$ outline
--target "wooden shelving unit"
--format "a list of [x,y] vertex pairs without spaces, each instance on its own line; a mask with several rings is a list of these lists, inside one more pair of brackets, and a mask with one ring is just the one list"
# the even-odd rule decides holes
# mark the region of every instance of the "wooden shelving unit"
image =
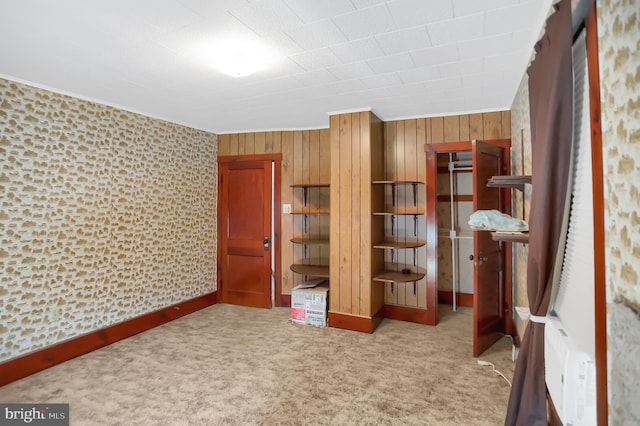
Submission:
[[400,240],[390,240],[378,243],[373,245],[373,248],[382,249],[409,249],[421,247],[425,245],[427,241],[421,240],[408,241]]
[[307,205],[308,195],[308,190],[311,188],[329,188],[331,184],[325,183],[320,183],[318,184],[293,184],[289,186],[292,188],[302,188],[303,190],[303,201],[305,206]]
[[[531,184],[533,176],[529,175],[515,176],[510,175],[506,176],[493,176],[486,185],[489,187],[518,189],[523,193],[523,213],[524,211],[524,193],[526,184]],[[528,232],[524,233],[518,233],[492,232],[492,239],[495,241],[500,241],[514,243],[528,243],[529,239],[529,235]]]
[[322,208],[321,209],[313,210],[309,209],[299,210],[292,211],[291,214],[296,215],[303,215],[307,216],[320,215],[327,215],[330,213],[328,209]]
[[294,272],[302,275],[323,278],[330,278],[329,265],[299,264],[291,264],[290,269]]
[[330,214],[330,209],[328,205],[319,205],[314,207],[308,206],[309,195],[309,191],[313,189],[318,189],[329,188],[331,184],[325,183],[319,183],[315,184],[293,184],[289,186],[294,190],[302,188],[303,194],[303,206],[291,212],[292,215],[299,215],[304,216],[303,233],[290,239],[293,244],[304,246],[303,263],[294,263],[289,267],[293,272],[308,277],[329,278],[329,266],[324,264],[319,260],[308,259],[309,246],[329,246],[329,236],[316,234],[312,236],[310,235],[309,216],[325,216]]
[[488,181],[487,186],[489,187],[514,188],[524,192],[524,188],[525,184],[531,184],[532,176],[530,175],[525,175],[521,176],[494,176]]
[[395,271],[382,271],[374,276],[373,279],[375,281],[389,283],[396,283],[413,282],[421,280],[426,275],[423,273],[413,273],[405,274],[401,272]]
[[[385,185],[390,187],[392,192],[392,207],[388,210],[385,209],[372,212],[374,216],[379,216],[390,217],[391,221],[391,226],[392,238],[385,237],[386,240],[374,243],[372,247],[376,249],[391,250],[391,263],[395,263],[394,254],[396,250],[403,250],[408,249],[413,250],[414,258],[413,266],[417,265],[417,249],[426,245],[426,241],[417,239],[418,217],[425,214],[417,205],[417,185],[424,185],[424,182],[414,181],[405,181],[377,180],[372,182],[373,185]],[[409,267],[399,265],[397,269],[406,269],[409,273],[403,273],[402,270],[383,270],[374,275],[372,279],[377,282],[390,283],[401,283],[414,282],[414,293],[416,282],[424,278],[425,274],[411,271]],[[398,236],[394,238],[396,216],[413,216],[414,220],[414,236]],[[413,203],[408,205],[399,206],[396,201],[397,189],[399,185],[411,185],[413,192]]]
[[516,243],[529,243],[529,233],[524,233],[518,234],[516,233],[512,234],[497,232],[493,232],[491,233],[493,241],[500,241]]
[[373,212],[373,215],[380,216],[414,216],[423,215],[424,213],[423,211],[413,210],[398,210],[394,211],[385,211]]
[[295,237],[290,239],[291,242],[295,244],[317,245],[328,245],[330,242],[328,238],[309,238],[299,237]]

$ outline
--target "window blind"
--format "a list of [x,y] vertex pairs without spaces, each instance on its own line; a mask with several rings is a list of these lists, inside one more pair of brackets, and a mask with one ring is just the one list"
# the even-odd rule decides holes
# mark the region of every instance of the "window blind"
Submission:
[[557,297],[554,307],[554,311],[579,348],[595,359],[594,274],[594,238],[592,172],[589,95],[585,34],[584,30],[573,45],[574,93],[574,110],[573,171],[573,185],[571,189],[571,202],[567,237]]

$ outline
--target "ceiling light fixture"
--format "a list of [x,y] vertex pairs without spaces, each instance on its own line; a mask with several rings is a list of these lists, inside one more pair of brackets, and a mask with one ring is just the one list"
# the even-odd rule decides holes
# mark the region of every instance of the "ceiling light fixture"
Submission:
[[229,40],[215,45],[210,51],[211,65],[215,68],[224,73],[233,77],[244,77],[266,68],[273,62],[273,56],[268,48],[255,42],[243,40]]

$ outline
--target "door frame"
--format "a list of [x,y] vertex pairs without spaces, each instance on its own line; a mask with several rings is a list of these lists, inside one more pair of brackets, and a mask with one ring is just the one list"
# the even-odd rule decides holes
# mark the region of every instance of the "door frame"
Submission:
[[216,215],[217,227],[217,287],[216,289],[219,293],[221,285],[221,252],[220,248],[221,224],[221,193],[220,189],[221,169],[220,164],[250,161],[271,161],[273,165],[274,173],[272,185],[273,187],[273,216],[272,218],[274,225],[272,240],[272,248],[274,255],[274,270],[271,271],[275,281],[274,288],[274,306],[279,307],[285,306],[283,301],[282,288],[281,251],[281,173],[282,153],[277,153],[273,154],[261,154],[229,156],[218,156],[218,183],[217,199],[218,203]]
[[[426,156],[426,225],[427,247],[427,309],[435,310],[435,325],[438,321],[438,290],[437,286],[438,246],[437,197],[437,154],[446,154],[472,150],[472,141],[460,141],[456,142],[424,144],[424,149]],[[502,242],[504,267],[504,299],[507,303],[508,308],[503,323],[504,333],[517,338],[513,317],[514,310],[512,272],[512,243]],[[510,169],[511,162],[510,157],[511,139],[482,140],[482,141],[503,148],[503,164]],[[505,213],[511,214],[512,204],[511,191],[503,188],[500,192],[505,208]],[[509,169],[505,172],[511,173]]]

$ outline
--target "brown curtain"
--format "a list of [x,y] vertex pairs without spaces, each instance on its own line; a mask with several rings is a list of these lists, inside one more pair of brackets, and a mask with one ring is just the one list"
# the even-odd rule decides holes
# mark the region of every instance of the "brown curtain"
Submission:
[[[563,0],[554,7],[557,11],[547,19],[546,33],[536,46],[537,54],[528,71],[532,141],[532,189],[529,226],[530,230],[527,275],[527,289],[530,311],[533,316],[546,316],[551,296],[555,262],[562,231],[571,152],[573,116],[572,50],[571,5],[569,0]],[[544,349],[544,324],[530,321],[523,336],[519,357],[516,364],[505,424],[510,425],[547,425]]]

